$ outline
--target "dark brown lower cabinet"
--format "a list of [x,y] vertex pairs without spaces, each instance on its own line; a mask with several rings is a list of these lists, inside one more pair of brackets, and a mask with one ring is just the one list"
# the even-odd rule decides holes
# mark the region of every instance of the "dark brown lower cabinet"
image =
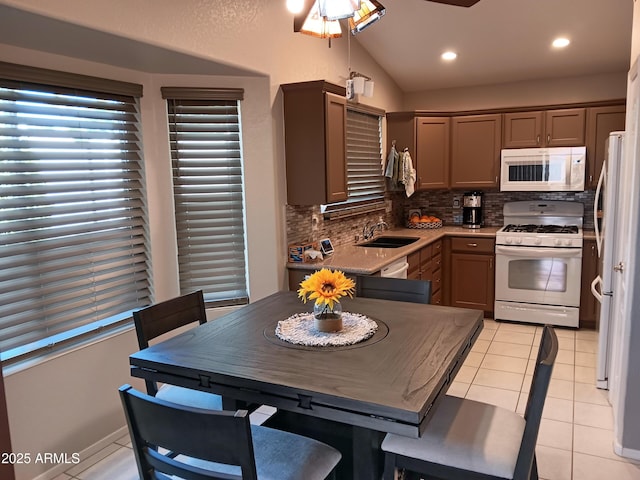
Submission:
[[409,266],[407,277],[408,279],[425,280],[431,281],[431,304],[438,305],[442,305],[442,292],[441,288],[442,280],[442,240],[438,240],[408,255],[407,259]]
[[450,273],[450,305],[454,307],[470,308],[482,310],[488,315],[492,314],[494,306],[495,268],[494,238],[452,237],[451,242]]
[[596,325],[596,319],[599,313],[599,304],[591,292],[591,283],[598,274],[598,258],[595,240],[587,239],[583,239],[583,246],[582,268],[581,279],[581,294],[580,301],[579,324],[579,328],[586,328],[595,329]]

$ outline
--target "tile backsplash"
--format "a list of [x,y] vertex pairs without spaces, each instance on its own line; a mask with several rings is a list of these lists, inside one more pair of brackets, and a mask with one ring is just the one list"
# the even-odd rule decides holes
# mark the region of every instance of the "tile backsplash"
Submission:
[[[318,240],[329,237],[335,245],[351,243],[361,238],[363,226],[367,223],[376,224],[381,218],[391,228],[404,226],[409,210],[419,208],[425,213],[439,217],[443,220],[444,225],[462,225],[462,198],[465,191],[453,191],[444,190],[417,192],[408,198],[403,193],[387,193],[385,197],[385,210],[357,215],[343,218],[325,219],[320,210],[320,206],[298,206],[286,205],[287,239],[288,244]],[[585,212],[583,227],[587,229],[594,229],[592,212],[595,196],[595,191],[575,192],[503,192],[486,190],[483,196],[483,214],[485,226],[503,226],[503,205],[507,202],[529,200],[553,200],[576,201],[584,204]],[[460,207],[453,207],[455,198],[459,200]]]

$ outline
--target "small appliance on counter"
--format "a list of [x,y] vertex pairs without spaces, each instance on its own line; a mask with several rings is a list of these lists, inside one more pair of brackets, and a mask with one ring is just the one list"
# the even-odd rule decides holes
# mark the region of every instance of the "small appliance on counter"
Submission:
[[469,228],[481,228],[483,221],[483,213],[482,200],[483,192],[477,191],[465,192],[463,198],[463,226]]

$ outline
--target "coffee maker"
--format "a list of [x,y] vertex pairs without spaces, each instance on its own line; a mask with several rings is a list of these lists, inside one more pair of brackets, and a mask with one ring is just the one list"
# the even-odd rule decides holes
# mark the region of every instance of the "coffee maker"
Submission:
[[483,222],[482,201],[483,192],[477,191],[465,192],[463,198],[463,226],[469,228],[480,228]]

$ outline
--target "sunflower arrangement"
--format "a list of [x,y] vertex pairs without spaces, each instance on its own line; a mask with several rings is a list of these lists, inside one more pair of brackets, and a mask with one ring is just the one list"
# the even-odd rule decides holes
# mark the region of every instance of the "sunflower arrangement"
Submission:
[[347,295],[353,297],[355,282],[351,279],[346,277],[343,272],[336,270],[333,271],[329,269],[324,268],[310,275],[309,278],[301,282],[298,292],[298,296],[306,303],[307,300],[315,300],[315,305],[320,306],[325,305],[329,311],[333,310],[335,303],[339,303],[339,299]]

